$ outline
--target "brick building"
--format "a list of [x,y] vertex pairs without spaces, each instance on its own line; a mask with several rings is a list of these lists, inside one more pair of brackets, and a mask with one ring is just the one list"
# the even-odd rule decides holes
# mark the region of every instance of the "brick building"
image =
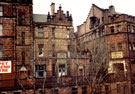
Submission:
[[33,9],[32,0],[1,0],[0,3],[0,61],[11,61],[12,65],[12,69],[11,73],[0,74],[0,94],[88,94],[93,92],[97,94],[132,94],[131,91],[134,91],[134,66],[135,60],[134,62],[135,41],[134,37],[135,31],[135,17],[125,14],[121,14],[116,12],[114,6],[110,6],[109,9],[102,9],[97,6],[93,4],[86,20],[82,25],[78,26],[76,34],[74,31],[72,15],[71,15],[68,10],[65,14],[60,4],[58,11],[55,11],[55,3],[51,3],[51,13],[45,14],[33,14]]
[[[114,6],[110,6],[109,9],[102,9],[97,6],[93,4],[89,14],[86,20],[82,25],[78,26],[77,33],[77,44],[78,44],[77,48],[84,54],[90,56],[91,63],[93,64],[92,68],[95,68],[94,65],[96,63],[104,64],[103,65],[107,72],[105,78],[101,87],[105,87],[105,90],[106,94],[111,94],[109,93],[116,94],[131,94],[131,90],[133,93],[134,89],[134,74],[135,74],[134,69],[135,63],[134,58],[135,60],[134,48],[135,36],[134,38],[135,32],[135,21],[134,23],[135,18],[134,16],[126,15],[128,14],[123,14],[116,12]],[[98,64],[95,70],[95,71],[99,72],[96,70],[98,67],[103,67]],[[95,75],[97,74],[93,74],[96,76],[101,77],[101,74]]]
[[[5,91],[12,90],[16,93],[18,94],[18,90],[24,88],[20,86],[29,86],[29,82],[26,78],[31,75],[31,71],[32,67],[31,65],[33,61],[33,36],[32,17],[32,0],[26,1],[28,0],[18,0],[20,1],[14,0],[0,0],[0,61],[11,61],[12,65],[12,69],[11,73],[0,74],[0,91]],[[4,92],[2,93],[5,94]]]

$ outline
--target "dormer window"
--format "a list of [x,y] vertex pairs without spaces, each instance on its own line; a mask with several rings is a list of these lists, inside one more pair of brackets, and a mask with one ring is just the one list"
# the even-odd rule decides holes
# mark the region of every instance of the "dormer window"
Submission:
[[100,20],[96,17],[95,16],[91,16],[93,17],[90,17],[90,27],[93,28],[99,25]]

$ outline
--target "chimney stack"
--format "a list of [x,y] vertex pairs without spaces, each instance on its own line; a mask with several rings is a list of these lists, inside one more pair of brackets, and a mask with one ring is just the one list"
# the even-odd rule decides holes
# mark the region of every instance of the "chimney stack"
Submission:
[[51,15],[54,15],[55,13],[55,3],[52,3],[51,6]]

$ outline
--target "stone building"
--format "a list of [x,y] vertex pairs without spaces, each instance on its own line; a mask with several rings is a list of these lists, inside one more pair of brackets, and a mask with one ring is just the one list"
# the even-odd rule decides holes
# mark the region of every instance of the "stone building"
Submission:
[[0,62],[11,62],[12,65],[12,69],[11,73],[0,73],[0,94],[87,94],[91,93],[102,94],[134,94],[134,74],[135,53],[134,55],[135,47],[135,41],[134,37],[135,31],[135,17],[129,15],[116,12],[114,6],[110,6],[109,9],[103,9],[93,4],[86,20],[83,24],[77,27],[77,32],[74,32],[73,21],[72,15],[68,11],[65,13],[60,5],[57,11],[55,11],[55,3],[51,3],[51,13],[45,14],[33,14],[33,9],[32,0],[1,0],[0,3]]
[[[78,26],[77,33],[77,42],[78,46],[77,47],[81,52],[87,56],[90,56],[90,61],[93,67],[92,71],[95,70],[94,76],[98,76],[97,77],[99,81],[99,77],[104,77],[100,74],[96,75],[96,70],[98,74],[99,69],[97,71],[98,66],[103,68],[107,71],[102,85],[104,85],[99,88],[105,89],[106,94],[111,94],[109,93],[118,94],[132,94],[134,90],[134,77],[135,71],[134,73],[135,59],[134,48],[135,36],[134,38],[135,32],[135,17],[125,14],[123,14],[116,12],[114,6],[110,6],[109,9],[103,9],[93,4],[89,14],[86,20],[82,25]],[[103,66],[99,65],[103,63]],[[96,67],[93,66],[95,65]]]

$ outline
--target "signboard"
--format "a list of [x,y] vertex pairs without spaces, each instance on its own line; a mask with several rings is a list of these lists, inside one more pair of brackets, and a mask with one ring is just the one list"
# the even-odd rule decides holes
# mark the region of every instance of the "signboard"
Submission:
[[5,73],[11,73],[11,69],[12,65],[11,67],[11,61],[0,61],[0,74]]
[[119,58],[123,58],[123,52],[112,52],[111,55],[112,59]]

